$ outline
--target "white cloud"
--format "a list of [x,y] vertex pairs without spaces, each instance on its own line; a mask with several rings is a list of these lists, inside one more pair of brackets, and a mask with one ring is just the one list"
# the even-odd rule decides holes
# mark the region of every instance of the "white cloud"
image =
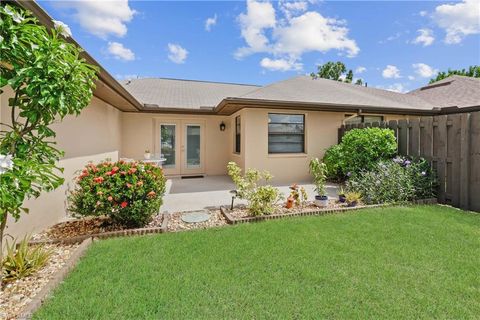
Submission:
[[129,61],[135,60],[135,55],[133,51],[123,46],[123,44],[116,42],[110,42],[109,41],[107,50],[109,54],[120,60]]
[[366,71],[368,69],[364,68],[366,67],[360,66],[355,69],[355,73],[360,74]]
[[[259,2],[255,0],[247,0],[247,11],[238,16],[242,37],[247,45],[237,49],[234,56],[238,59],[256,53],[269,53],[275,57],[264,61],[284,61],[293,66],[301,65],[302,54],[309,52],[326,52],[332,50],[338,50],[352,57],[358,55],[359,49],[355,41],[347,36],[349,31],[345,26],[345,21],[326,17],[315,11],[308,11],[308,1],[287,2],[282,0],[278,4],[279,12],[276,11],[271,2]],[[282,15],[283,12],[283,17],[277,19],[277,14]]]
[[127,28],[126,23],[131,21],[136,12],[129,5],[128,0],[90,1],[80,1],[68,1],[56,2],[56,5],[61,8],[72,9],[75,11],[74,16],[81,26],[90,33],[104,39],[111,35],[122,37],[127,33]]
[[462,2],[454,4],[445,4],[437,6],[432,16],[437,25],[441,28],[445,30],[446,34],[444,41],[448,44],[453,44],[460,43],[466,36],[480,33],[480,2],[477,0],[463,0]]
[[384,89],[395,92],[403,93],[407,91],[403,84],[399,83],[395,83],[391,85],[390,85]]
[[344,22],[334,19],[324,17],[317,12],[311,11],[303,14],[303,15],[292,18],[287,26],[281,26],[276,28],[273,32],[276,42],[273,47],[273,52],[277,54],[286,54],[290,56],[298,57],[307,52],[314,51],[325,52],[334,49],[346,52],[348,56],[352,57],[358,55],[359,49],[355,41],[347,37],[348,29],[344,26]]
[[420,10],[419,15],[423,17],[427,15],[429,13],[426,11],[421,11]]
[[409,75],[408,78],[410,80],[415,80],[415,77],[411,75]]
[[404,93],[404,92],[408,91],[404,84],[400,83],[394,83],[394,84],[386,86],[376,86],[377,88],[386,90],[400,93]]
[[168,57],[171,61],[175,63],[180,64],[184,63],[188,55],[188,51],[184,48],[177,44],[168,43],[168,47],[169,53]]
[[385,69],[382,72],[382,76],[385,78],[400,78],[400,71],[396,66],[392,65],[387,65]]
[[136,74],[116,74],[115,77],[118,80],[128,80],[141,78]]
[[276,24],[275,11],[271,3],[267,2],[262,3],[251,0],[247,0],[247,12],[239,15],[238,19],[241,29],[241,34],[247,45],[246,47],[239,48],[235,54],[236,58],[241,58],[255,52],[263,52],[268,51],[269,41],[265,34],[265,29],[275,27]]
[[429,78],[434,76],[438,73],[438,69],[435,69],[428,65],[423,63],[417,63],[412,65],[412,66],[415,70],[415,73],[419,76],[425,78]]
[[296,60],[276,59],[271,59],[267,57],[263,58],[260,62],[261,67],[273,71],[280,71],[301,70],[304,66],[300,63],[294,61]]
[[205,30],[209,32],[213,26],[215,26],[217,22],[217,16],[216,14],[212,17],[210,17],[206,19],[205,24]]
[[414,45],[415,44],[422,44],[423,46],[427,46],[431,45],[434,41],[435,39],[433,35],[433,31],[431,29],[423,28],[416,31],[420,34],[413,40]]

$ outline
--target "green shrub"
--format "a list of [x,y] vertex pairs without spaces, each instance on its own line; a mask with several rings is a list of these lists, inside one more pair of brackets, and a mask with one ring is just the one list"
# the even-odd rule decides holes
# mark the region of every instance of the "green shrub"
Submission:
[[327,166],[327,172],[330,178],[342,179],[352,174],[357,174],[363,170],[369,170],[373,168],[378,161],[390,159],[394,156],[397,150],[397,145],[393,130],[388,129],[376,128],[365,128],[363,129],[354,129],[347,132],[343,137],[341,143],[328,149],[325,154],[324,161]]
[[3,281],[11,281],[23,278],[37,271],[46,264],[51,255],[51,251],[46,249],[42,246],[29,246],[30,237],[26,237],[19,243],[13,240],[10,244],[7,240],[6,247],[6,254],[3,260]]
[[421,159],[415,161],[406,158],[399,157],[388,161],[382,161],[376,164],[373,169],[352,175],[347,182],[348,189],[361,193],[364,202],[368,204],[389,203],[403,202],[433,197],[435,194],[436,183],[435,176],[425,160]]
[[127,162],[121,161],[114,163],[106,161],[96,165],[89,163],[77,178],[77,187],[69,194],[69,211],[80,216],[109,216],[113,222],[129,227],[141,227],[145,225],[151,220],[152,216],[158,212],[162,203],[162,198],[165,192],[165,185],[166,181],[163,175],[162,169],[154,165],[140,162]]
[[322,196],[326,195],[325,189],[326,175],[327,170],[326,165],[317,158],[312,158],[309,164],[309,170],[313,178],[315,189],[318,195]]
[[239,198],[247,200],[247,207],[251,215],[256,216],[266,214],[266,215],[274,213],[276,203],[282,199],[282,195],[277,188],[270,185],[259,185],[260,182],[267,183],[272,177],[270,173],[266,171],[261,172],[255,169],[249,169],[246,171],[244,176],[242,176],[242,169],[234,162],[229,162],[227,166],[228,175],[231,177],[237,189],[237,195]]

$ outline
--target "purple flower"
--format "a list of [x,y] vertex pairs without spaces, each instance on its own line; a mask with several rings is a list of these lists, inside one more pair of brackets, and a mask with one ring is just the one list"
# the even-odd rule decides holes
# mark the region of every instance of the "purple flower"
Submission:
[[346,176],[349,177],[351,176],[351,172],[347,172]]
[[407,160],[405,160],[404,165],[407,166],[411,164],[411,161]]

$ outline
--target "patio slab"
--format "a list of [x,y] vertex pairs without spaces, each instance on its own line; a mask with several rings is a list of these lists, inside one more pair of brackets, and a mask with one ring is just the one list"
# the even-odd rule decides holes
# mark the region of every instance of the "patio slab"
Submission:
[[[232,197],[230,193],[235,187],[229,176],[207,176],[202,178],[189,179],[173,178],[167,180],[167,192],[164,198],[164,203],[161,208],[161,212],[173,213],[175,212],[200,210],[208,208],[224,206],[230,206]],[[328,183],[326,188],[329,198],[337,198],[338,185]],[[305,188],[308,195],[309,199],[313,199],[315,195],[314,186],[310,183],[307,182],[298,184]],[[274,185],[287,197],[290,192],[289,185]],[[246,202],[240,199],[235,199],[235,204],[245,204]]]

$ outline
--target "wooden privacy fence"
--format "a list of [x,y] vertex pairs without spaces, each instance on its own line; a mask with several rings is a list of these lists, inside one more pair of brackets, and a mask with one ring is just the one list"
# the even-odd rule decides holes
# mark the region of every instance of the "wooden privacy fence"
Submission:
[[397,138],[398,151],[399,155],[420,156],[430,161],[437,174],[439,183],[438,202],[452,205],[464,209],[480,211],[480,112],[443,115],[429,116],[406,120],[392,120],[388,122],[379,122],[343,125],[338,130],[339,142],[346,131],[356,128],[375,127],[389,128],[393,130]]

